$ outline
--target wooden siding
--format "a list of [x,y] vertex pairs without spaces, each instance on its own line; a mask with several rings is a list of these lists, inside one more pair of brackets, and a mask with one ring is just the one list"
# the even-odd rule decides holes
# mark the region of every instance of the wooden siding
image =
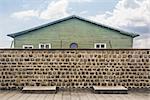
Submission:
[[132,48],[132,44],[133,38],[129,36],[123,35],[115,31],[104,28],[84,21],[82,21],[78,19],[71,19],[66,21],[50,26],[34,31],[30,32],[27,34],[21,35],[17,37],[14,38],[14,47],[17,48],[22,48],[22,45],[27,44],[33,44],[34,46],[34,48],[39,48],[39,43],[50,43],[52,44],[52,48],[69,48],[70,44],[74,42],[78,43],[79,48],[94,48],[94,43],[98,43],[98,42],[107,44],[107,48]]

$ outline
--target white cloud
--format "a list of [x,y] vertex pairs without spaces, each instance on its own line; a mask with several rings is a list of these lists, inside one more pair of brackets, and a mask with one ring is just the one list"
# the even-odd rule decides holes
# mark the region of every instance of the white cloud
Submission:
[[149,19],[150,13],[150,0],[123,0],[119,1],[114,10],[112,11],[114,12],[106,12],[106,13],[102,15],[103,14],[98,14],[95,16],[89,17],[92,19],[100,22],[106,24],[117,27],[126,27],[133,26],[131,27],[136,26],[134,27],[140,26],[138,27],[143,26],[148,26],[150,23],[150,17]]
[[16,18],[21,19],[31,17],[38,17],[39,15],[38,11],[30,10],[25,10],[27,11],[16,12],[12,14],[12,17],[18,17]]
[[81,15],[83,15],[88,13],[88,11],[82,11],[78,14]]
[[69,0],[57,0],[50,2],[50,3],[46,9],[42,11],[39,10],[41,9],[35,10],[28,10],[16,12],[11,15],[13,17],[20,19],[28,19],[34,17],[36,17],[42,19],[50,19],[63,17],[68,15],[67,10],[69,2]]
[[67,10],[68,4],[69,4],[68,0],[60,0],[58,1],[54,1],[49,4],[46,10],[45,10],[41,12],[39,17],[43,19],[48,19],[59,18],[63,16],[67,16],[68,15]]
[[0,36],[0,48],[10,48],[11,47],[11,43],[13,39],[11,38],[9,38],[5,35],[1,33]]
[[16,12],[12,14],[13,17],[21,19],[28,19],[34,17],[36,17],[42,19],[56,19],[62,17],[68,16],[69,14],[67,10],[68,10],[68,6],[70,2],[78,3],[91,2],[94,0],[55,0],[51,2],[50,3],[46,9],[42,11],[39,10],[41,9],[37,10],[28,10]]
[[134,48],[150,48],[150,41],[149,43],[150,39],[150,34],[145,34],[137,38],[134,42]]

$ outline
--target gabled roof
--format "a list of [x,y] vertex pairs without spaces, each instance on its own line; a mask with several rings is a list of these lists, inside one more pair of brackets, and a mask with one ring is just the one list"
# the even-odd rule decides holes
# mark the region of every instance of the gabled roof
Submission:
[[41,29],[42,28],[46,27],[59,23],[67,20],[76,18],[77,19],[90,23],[101,27],[106,28],[110,30],[112,30],[120,33],[121,34],[129,36],[133,38],[139,36],[138,34],[131,33],[124,31],[123,31],[119,29],[114,28],[109,26],[98,23],[84,18],[74,15],[61,19],[57,20],[43,25],[36,27],[30,29],[15,33],[10,34],[6,35],[9,36],[13,38],[14,38],[21,35],[26,34],[29,32],[30,32]]

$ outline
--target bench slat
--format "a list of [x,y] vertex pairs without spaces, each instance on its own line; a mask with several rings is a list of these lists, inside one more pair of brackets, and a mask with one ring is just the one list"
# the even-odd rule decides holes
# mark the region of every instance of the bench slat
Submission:
[[93,86],[94,92],[97,93],[104,93],[104,94],[106,93],[111,94],[109,93],[114,94],[127,94],[128,89],[122,86]]
[[22,92],[27,93],[56,93],[56,86],[27,86],[23,88],[22,91]]

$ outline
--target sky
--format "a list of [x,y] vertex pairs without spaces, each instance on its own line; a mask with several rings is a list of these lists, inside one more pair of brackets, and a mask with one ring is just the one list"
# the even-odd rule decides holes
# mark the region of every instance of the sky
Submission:
[[134,48],[150,48],[150,0],[0,0],[0,48],[10,48],[11,42],[13,39],[7,36],[7,34],[9,34],[21,31],[35,27],[49,22],[72,15],[75,15],[98,22],[99,23],[107,25],[126,31],[139,34],[140,36],[134,39]]

